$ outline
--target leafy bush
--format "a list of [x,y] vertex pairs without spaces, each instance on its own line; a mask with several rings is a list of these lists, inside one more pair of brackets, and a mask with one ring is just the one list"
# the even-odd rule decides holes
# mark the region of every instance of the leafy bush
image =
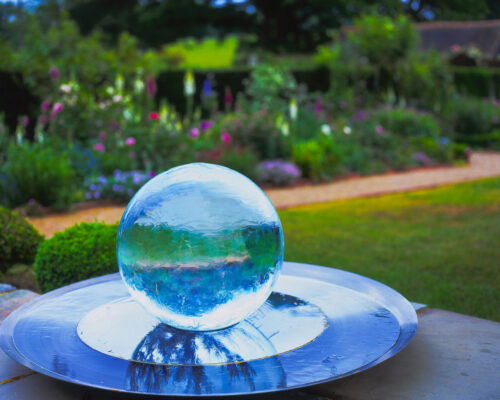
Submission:
[[403,15],[393,18],[376,14],[366,14],[355,20],[356,30],[349,34],[348,39],[360,55],[367,58],[372,65],[392,65],[405,58],[416,46],[418,39],[418,35],[410,20]]
[[380,126],[384,132],[389,132],[395,135],[408,138],[408,137],[421,136],[436,138],[439,136],[440,128],[438,123],[432,115],[411,109],[397,108],[393,109],[389,108],[385,108],[375,111],[370,117],[370,123]]
[[71,161],[66,153],[55,150],[50,146],[37,143],[33,144],[25,143],[19,145],[12,143],[9,147],[7,160],[1,170],[3,177],[0,181],[0,192],[5,193],[5,198],[1,200],[11,207],[22,205],[32,199],[42,205],[60,209],[68,208],[73,198],[74,174],[71,168]]
[[250,110],[254,112],[264,109],[272,113],[278,111],[284,111],[288,105],[290,98],[294,96],[298,89],[297,84],[292,74],[288,71],[271,65],[261,64],[256,67],[252,72],[250,77],[246,85],[246,93],[250,101]]
[[9,267],[17,263],[28,264],[32,264],[34,260],[39,244],[43,241],[43,236],[28,222],[17,212],[10,211],[4,207],[0,207],[0,272],[6,272]]
[[435,51],[425,53],[421,52],[414,52],[410,54],[406,60],[397,67],[397,71],[398,81],[395,88],[398,93],[400,102],[404,102],[407,106],[436,111],[441,111],[444,106],[453,93],[453,77],[447,62],[445,58]]
[[37,253],[34,265],[34,270],[40,289],[45,292],[82,280],[117,271],[116,248],[116,240],[118,225],[109,225],[102,223],[81,223],[56,234],[51,238],[42,243]]
[[234,144],[238,146],[251,148],[260,159],[266,159],[285,158],[289,157],[291,153],[290,144],[290,139],[283,135],[276,125],[275,121],[271,119],[266,110],[261,111],[249,114],[243,113],[239,113],[229,114],[222,118],[217,127],[221,132],[225,132],[229,134]]
[[322,179],[330,177],[333,173],[337,171],[337,167],[339,162],[338,148],[330,137],[324,136],[316,139],[312,139],[307,141],[300,141],[293,144],[293,161],[301,170],[304,176],[315,179]]
[[448,137],[440,137],[440,130],[437,121],[429,114],[409,109],[399,109],[383,108],[370,113],[358,112],[354,119],[352,128],[339,134],[337,140],[342,156],[342,168],[345,172],[366,174],[383,172],[389,170],[403,170],[409,167],[423,165],[433,165],[451,160],[455,156],[453,143]]
[[446,112],[447,120],[452,129],[456,134],[460,135],[481,134],[490,133],[496,128],[500,127],[500,107],[496,104],[480,99],[469,97],[459,97],[448,104]]
[[215,160],[211,161],[217,164],[222,165],[237,171],[251,179],[255,181],[256,175],[256,168],[258,161],[256,154],[250,149],[226,149],[221,152]]
[[456,87],[460,93],[467,96],[488,97],[493,96],[498,97],[500,94],[500,69],[473,67],[455,67],[453,70],[454,82]]
[[87,200],[100,199],[102,200],[107,199],[123,202],[130,200],[137,190],[145,184],[148,180],[154,176],[154,173],[145,173],[137,171],[123,172],[117,169],[111,177],[101,176],[89,180],[85,185],[86,194],[85,196]]
[[270,161],[264,161],[258,164],[257,171],[258,181],[264,183],[268,183],[281,186],[290,184],[297,180],[300,176],[300,171],[294,163],[279,160],[274,160]]

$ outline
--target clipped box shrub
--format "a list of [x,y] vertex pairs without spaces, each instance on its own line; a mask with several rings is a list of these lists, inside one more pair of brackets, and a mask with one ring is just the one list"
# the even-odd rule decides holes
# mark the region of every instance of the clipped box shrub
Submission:
[[43,236],[24,218],[17,212],[10,211],[4,207],[0,207],[0,272],[6,272],[8,268],[15,264],[32,264],[35,258],[39,245],[43,240]]
[[116,240],[118,224],[111,225],[96,222],[92,223],[81,223],[56,234],[51,238],[42,243],[37,253],[34,265],[34,270],[40,289],[45,292],[82,280],[118,271],[116,256]]

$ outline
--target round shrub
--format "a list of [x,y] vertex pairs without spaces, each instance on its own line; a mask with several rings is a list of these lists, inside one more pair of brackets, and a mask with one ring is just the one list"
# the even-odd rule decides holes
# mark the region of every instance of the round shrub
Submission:
[[40,243],[44,237],[24,218],[18,212],[13,212],[4,207],[0,207],[0,272],[6,272],[9,267],[17,263],[28,264],[32,264],[34,260]]
[[34,266],[34,271],[40,288],[44,293],[62,286],[101,275],[118,271],[116,256],[116,240],[118,225],[110,225],[96,222],[92,223],[81,223],[56,234],[51,238],[42,243],[37,253]]

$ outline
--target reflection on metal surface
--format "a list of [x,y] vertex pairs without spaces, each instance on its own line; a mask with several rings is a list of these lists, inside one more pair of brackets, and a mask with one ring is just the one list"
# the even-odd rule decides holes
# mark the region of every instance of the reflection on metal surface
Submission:
[[[302,264],[285,263],[283,272],[274,290],[303,300],[320,309],[326,317],[329,325],[316,339],[300,347],[278,355],[251,361],[218,365],[166,365],[145,363],[143,359],[150,359],[164,337],[161,329],[150,333],[143,342],[139,340],[135,355],[140,361],[132,362],[95,351],[80,340],[76,331],[79,321],[92,310],[127,296],[127,291],[118,274],[94,279],[61,289],[39,297],[11,314],[0,326],[0,344],[8,355],[35,371],[60,379],[89,386],[128,392],[177,396],[191,395],[204,396],[269,392],[300,387],[333,380],[364,370],[394,355],[406,345],[415,333],[417,321],[414,309],[401,295],[384,285],[364,277],[343,271]],[[265,324],[259,325],[255,319],[251,324],[268,340],[274,333]],[[291,335],[302,336],[302,330],[281,326],[279,330]],[[185,340],[177,337],[176,342]]]
[[[256,369],[246,362],[238,362],[220,365],[209,365],[192,367],[186,366],[172,366],[146,363],[151,353],[161,345],[157,341],[162,341],[165,325],[159,325],[155,330],[155,334],[146,338],[136,350],[133,357],[143,362],[130,362],[127,371],[127,389],[133,392],[152,393],[168,393],[175,392],[189,394],[202,394],[220,393],[220,388],[224,388],[225,393],[236,393],[253,392],[257,390],[265,390],[270,385],[278,389],[286,387],[286,376],[279,359],[273,357],[270,362],[271,367],[264,369]],[[213,346],[222,352],[226,350],[210,336],[204,336],[206,346]],[[193,347],[185,352],[195,356],[197,350]],[[181,336],[177,339],[182,342],[188,338]],[[190,332],[194,336],[200,333]]]
[[[130,297],[111,302],[92,311],[82,318],[77,329],[80,339],[90,347],[105,354],[133,361],[161,364],[188,365],[201,365],[231,363],[247,361],[268,357],[298,348],[310,342],[320,335],[328,325],[326,317],[319,308],[295,297],[274,292],[260,309],[245,320],[231,327],[216,331],[200,332],[179,330],[161,323],[155,317],[144,311],[142,307]],[[300,330],[300,335],[295,334]]]

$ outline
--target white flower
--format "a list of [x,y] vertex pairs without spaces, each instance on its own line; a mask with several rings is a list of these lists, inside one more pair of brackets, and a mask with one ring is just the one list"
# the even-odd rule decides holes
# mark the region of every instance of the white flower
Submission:
[[112,86],[108,86],[106,89],[107,94],[112,95],[113,95],[114,91],[114,88]]
[[141,94],[143,91],[145,86],[143,81],[142,80],[142,79],[137,78],[134,82],[134,90],[136,94]]
[[343,131],[346,135],[350,135],[352,132],[352,131],[351,127],[347,126],[346,125],[343,129]]
[[124,110],[123,113],[124,118],[129,121],[132,120],[132,113],[128,110]]
[[120,95],[114,95],[112,99],[113,99],[114,102],[120,102],[122,100],[122,96]]
[[66,93],[66,94],[71,92],[72,86],[69,84],[64,84],[60,86],[60,91],[64,93]]
[[185,75],[184,82],[184,88],[186,96],[190,96],[194,95],[195,91],[195,82],[194,77],[191,71],[187,71]]
[[292,99],[289,106],[290,116],[292,120],[296,120],[297,118],[298,108],[296,100],[293,97]]
[[289,134],[289,126],[287,122],[284,122],[281,127],[281,131],[284,136],[288,136]]
[[331,133],[331,129],[329,125],[328,124],[324,124],[321,126],[321,130],[323,134],[329,136]]

